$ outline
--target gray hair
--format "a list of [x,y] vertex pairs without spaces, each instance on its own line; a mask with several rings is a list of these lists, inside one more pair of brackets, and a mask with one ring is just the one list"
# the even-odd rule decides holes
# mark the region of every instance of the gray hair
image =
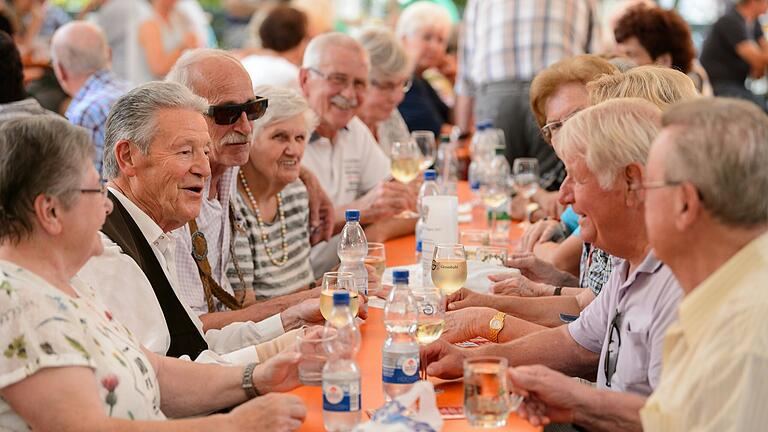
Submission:
[[397,21],[395,34],[400,38],[412,35],[428,26],[439,26],[445,28],[447,42],[452,25],[451,17],[447,10],[443,7],[430,1],[422,0],[411,4],[403,10]]
[[104,154],[103,173],[104,177],[111,180],[119,176],[119,171],[116,158],[114,153],[116,144],[120,141],[126,140],[136,145],[143,154],[147,154],[157,128],[156,117],[158,111],[165,109],[185,109],[205,114],[209,103],[203,98],[192,93],[189,89],[178,83],[153,81],[140,86],[123,95],[113,106],[109,114],[106,125],[104,144]]
[[226,59],[241,65],[240,61],[230,53],[224,50],[209,48],[199,48],[201,49],[188,50],[179,58],[165,77],[165,81],[181,84],[193,92],[198,95],[204,94],[203,89],[208,90],[209,82],[209,77],[206,77],[197,66],[205,60],[214,59]]
[[34,201],[41,194],[60,198],[65,208],[69,208],[74,202],[77,196],[74,192],[80,188],[85,164],[93,160],[95,152],[93,144],[87,131],[80,127],[74,126],[62,118],[51,116],[28,116],[0,123],[0,244],[9,242],[16,244],[32,235],[34,231]]
[[302,68],[314,68],[319,67],[325,58],[326,50],[330,48],[340,48],[352,50],[358,52],[364,60],[366,66],[370,71],[370,60],[367,52],[360,43],[353,38],[345,34],[337,32],[327,33],[314,37],[307,46],[303,57]]
[[315,113],[310,108],[306,100],[295,90],[286,88],[267,85],[258,86],[254,89],[256,96],[269,98],[268,108],[263,116],[253,122],[253,134],[255,138],[263,129],[274,123],[288,119],[298,115],[303,115],[306,125],[307,133],[311,133],[318,124],[318,119]]
[[411,74],[411,65],[407,54],[402,45],[390,30],[385,27],[372,27],[364,30],[359,36],[358,40],[368,53],[370,59],[371,67],[369,75],[371,79],[384,81],[389,80],[394,80]]
[[105,68],[109,67],[109,48],[103,31],[96,24],[80,21],[74,21],[64,25],[55,32],[51,41],[51,55],[53,63],[58,63],[68,72],[77,76],[86,76]]
[[647,100],[636,98],[621,98],[607,101],[581,111],[565,123],[554,143],[559,155],[564,158],[583,157],[590,172],[596,176],[600,185],[604,190],[608,190],[613,183],[618,172],[632,163],[646,164],[651,145],[660,130],[661,116],[660,109]]
[[664,127],[674,128],[674,146],[666,162],[665,174],[668,181],[689,181],[696,186],[702,197],[703,204],[716,219],[728,225],[750,227],[768,222],[768,129],[768,117],[755,105],[747,101],[725,98],[702,98],[697,100],[674,105],[663,115],[662,122]]

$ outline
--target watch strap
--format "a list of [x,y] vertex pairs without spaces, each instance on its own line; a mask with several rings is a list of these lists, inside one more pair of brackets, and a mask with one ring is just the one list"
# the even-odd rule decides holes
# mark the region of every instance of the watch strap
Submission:
[[553,296],[561,296],[562,292],[562,286],[556,286],[553,293]]
[[255,387],[253,383],[253,372],[257,364],[255,363],[250,363],[245,366],[243,372],[242,383],[242,387],[248,399],[256,398],[259,394]]

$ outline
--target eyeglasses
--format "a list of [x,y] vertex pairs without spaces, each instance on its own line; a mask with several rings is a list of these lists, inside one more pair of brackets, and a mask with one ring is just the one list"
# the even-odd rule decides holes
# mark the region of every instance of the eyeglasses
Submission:
[[553,136],[564,124],[568,120],[583,109],[577,109],[577,110],[559,120],[551,122],[546,124],[541,128],[541,132],[546,142],[551,145]]
[[212,118],[217,125],[230,125],[236,123],[244,111],[248,120],[253,121],[263,116],[267,109],[268,105],[268,98],[257,98],[241,104],[212,105],[208,107],[207,115]]
[[[682,180],[676,181],[659,180],[657,181],[648,182],[642,183],[635,183],[630,186],[630,190],[636,191],[641,190],[657,189],[667,187],[672,187],[679,186],[687,182]],[[696,190],[698,198],[701,202],[704,202],[704,197],[701,191],[697,187]]]
[[78,191],[82,193],[99,193],[103,195],[103,196],[107,196],[108,190],[108,188],[105,180],[101,179],[103,180],[100,180],[101,183],[99,188],[92,188],[76,189],[76,191]]
[[[604,371],[606,382],[606,386],[610,388],[612,378],[616,371],[619,351],[621,344],[621,314],[617,309],[615,315],[611,323],[608,338],[608,347],[604,361]],[[614,346],[614,330],[616,333],[616,342]]]
[[379,81],[375,80],[370,80],[371,84],[380,90],[387,92],[392,92],[396,90],[402,90],[403,93],[407,93],[412,86],[412,81],[410,78],[402,82],[402,84],[395,82],[390,81],[384,82]]
[[335,87],[345,89],[351,84],[355,91],[365,91],[367,88],[367,81],[359,79],[351,79],[348,75],[340,73],[331,73],[327,74],[315,68],[311,67],[306,69],[316,74],[327,81],[330,84]]

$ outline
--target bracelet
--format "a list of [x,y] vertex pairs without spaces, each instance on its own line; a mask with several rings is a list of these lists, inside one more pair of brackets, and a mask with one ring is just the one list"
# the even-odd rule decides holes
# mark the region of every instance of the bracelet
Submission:
[[250,363],[245,366],[243,372],[242,383],[242,387],[245,392],[247,398],[250,399],[256,398],[259,394],[255,387],[253,383],[253,372],[257,364],[255,363]]
[[556,286],[553,293],[553,296],[561,296],[562,290],[562,286]]

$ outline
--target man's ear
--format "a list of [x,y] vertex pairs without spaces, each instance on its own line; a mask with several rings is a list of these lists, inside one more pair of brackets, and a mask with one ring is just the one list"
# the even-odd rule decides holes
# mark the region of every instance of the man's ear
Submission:
[[624,173],[627,191],[626,194],[626,204],[629,206],[635,206],[643,201],[642,189],[641,189],[636,186],[642,184],[644,174],[644,170],[642,166],[636,163],[633,163],[625,167]]
[[676,198],[676,203],[674,207],[675,215],[675,224],[678,229],[683,230],[691,227],[700,219],[702,214],[705,210],[700,192],[696,188],[692,183],[684,182],[679,188]]
[[140,151],[135,145],[126,140],[119,140],[114,148],[114,154],[120,172],[129,177],[135,176],[136,172],[137,157]]

